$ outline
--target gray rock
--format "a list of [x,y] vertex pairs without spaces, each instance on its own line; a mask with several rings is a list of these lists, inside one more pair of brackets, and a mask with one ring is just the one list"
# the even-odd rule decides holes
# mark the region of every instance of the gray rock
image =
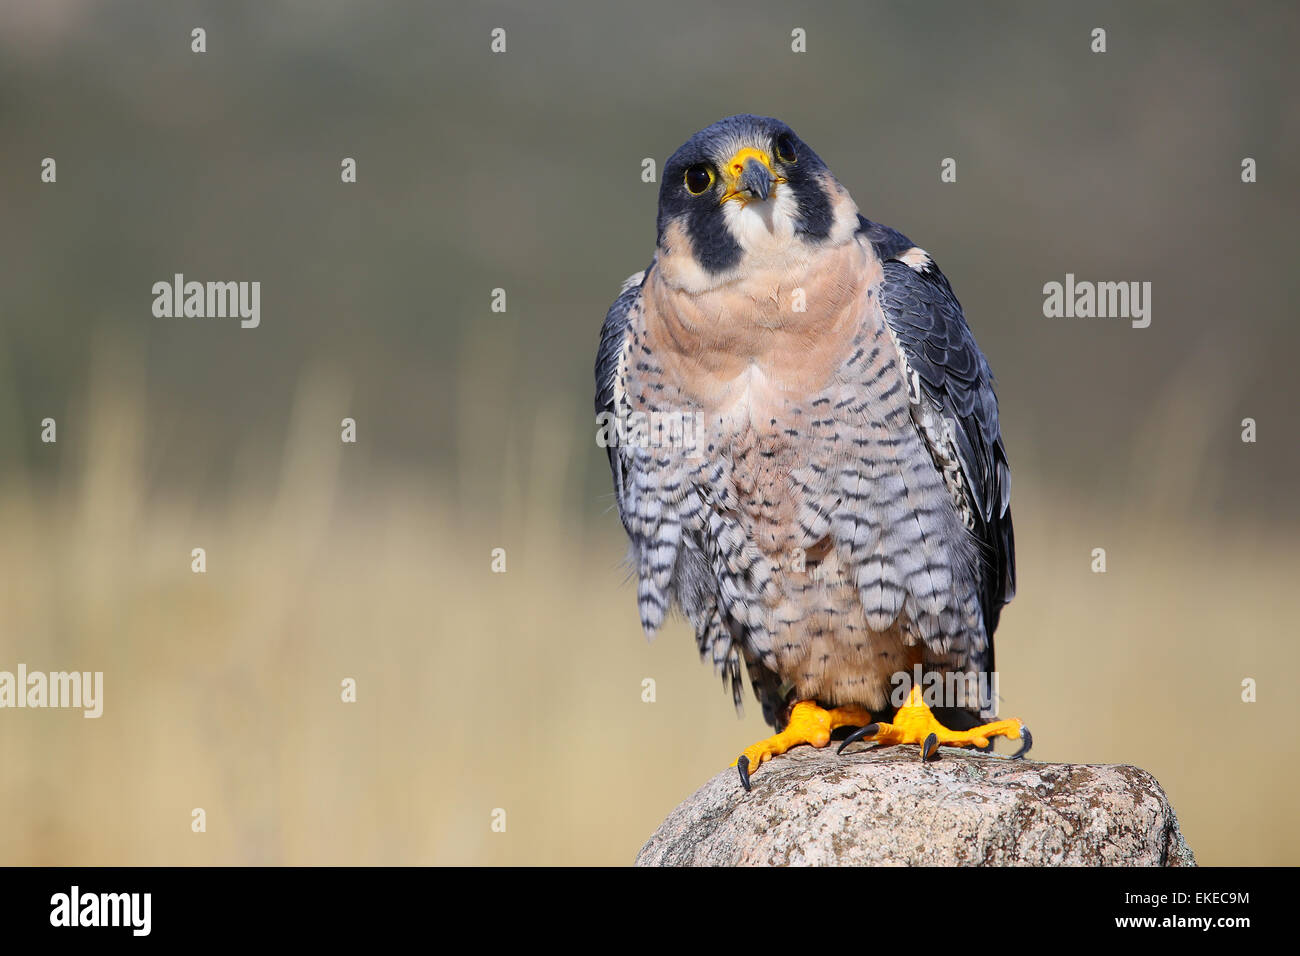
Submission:
[[1133,766],[1043,763],[941,748],[937,759],[921,764],[917,747],[851,748],[838,757],[833,745],[820,751],[803,745],[763,765],[753,776],[751,794],[742,790],[735,768],[719,773],[669,815],[637,855],[638,866],[710,865],[1014,865],[1195,866],[1165,792],[1150,774]]

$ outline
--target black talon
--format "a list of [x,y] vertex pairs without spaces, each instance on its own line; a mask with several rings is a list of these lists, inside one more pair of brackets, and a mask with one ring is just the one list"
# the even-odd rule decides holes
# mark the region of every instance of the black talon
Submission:
[[751,788],[748,771],[749,765],[749,758],[743,754],[739,759],[737,763],[741,784],[746,792],[750,792]]
[[938,738],[936,733],[932,732],[925,739],[921,747],[921,760],[923,763],[931,757],[938,748]]
[[866,737],[875,735],[879,730],[879,723],[872,723],[855,730],[846,737],[837,750],[837,755],[842,753],[847,746]]
[[1011,755],[1010,759],[1020,759],[1029,751],[1032,746],[1033,742],[1032,736],[1028,728],[1022,726],[1021,731],[1021,745],[1019,749],[1015,754]]

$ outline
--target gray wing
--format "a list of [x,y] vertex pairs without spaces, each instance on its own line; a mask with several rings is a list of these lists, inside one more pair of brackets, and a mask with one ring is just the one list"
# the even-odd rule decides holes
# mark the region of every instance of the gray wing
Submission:
[[[655,502],[645,500],[657,487],[654,456],[615,444],[606,445],[618,510],[631,544],[629,562],[638,572],[638,598],[644,631],[653,636],[670,604],[679,607],[694,627],[701,658],[710,660],[731,694],[738,713],[743,709],[740,626],[720,607],[708,546],[701,533],[686,531],[668,548],[663,539],[664,522]],[[595,408],[597,415],[625,417],[632,411],[627,391],[628,364],[633,342],[633,322],[639,313],[642,287],[647,270],[628,278],[607,314],[602,329],[595,367]],[[783,703],[773,678],[750,668],[751,682],[768,721],[776,727]],[[659,567],[658,561],[671,562],[671,572],[661,588],[659,581],[669,564]]]
[[[644,271],[631,276],[624,282],[619,294],[608,311],[602,327],[595,367],[595,410],[597,414],[618,415],[624,411],[617,406],[626,400],[624,389],[626,374],[622,360],[629,345],[629,314],[640,298],[640,291],[645,275]],[[624,511],[625,477],[632,462],[619,446],[609,444],[607,450],[619,512],[628,533],[633,534]]]
[[[992,373],[966,322],[963,311],[948,282],[933,261],[902,234],[864,219],[861,226],[883,263],[884,277],[880,299],[885,316],[932,411],[953,422],[951,445],[966,500],[963,517],[979,542],[983,559],[978,570],[980,601],[990,646],[988,668],[993,670],[992,639],[1003,606],[1015,595],[1014,533],[1010,508],[1010,469],[1000,430]],[[938,467],[945,468],[948,451],[930,442]]]

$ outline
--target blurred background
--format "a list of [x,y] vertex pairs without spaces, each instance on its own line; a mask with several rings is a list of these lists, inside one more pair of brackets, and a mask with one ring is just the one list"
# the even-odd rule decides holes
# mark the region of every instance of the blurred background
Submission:
[[[766,732],[752,699],[741,722],[680,621],[649,646],[640,633],[603,451],[594,445],[591,369],[600,323],[622,280],[650,262],[658,185],[641,182],[642,158],[662,160],[695,130],[731,112],[782,117],[826,160],[868,216],[901,229],[936,256],[995,370],[1013,474],[1020,589],[997,634],[1003,711],[1032,725],[1038,759],[1140,764],[1163,783],[1201,863],[1299,863],[1296,669],[1300,668],[1296,399],[1300,126],[1296,59],[1300,14],[1293,4],[689,3],[666,0],[621,11],[605,3],[114,2],[35,0],[0,5],[0,669],[104,671],[104,716],[52,710],[0,711],[0,862],[8,864],[625,864],[674,805]],[[261,281],[261,321],[153,318],[151,286],[180,272],[189,279]],[[1152,283],[1152,322],[1043,318],[1043,286],[1066,277]],[[339,442],[343,417],[357,420],[357,444]],[[342,158],[357,159],[358,182],[340,183]],[[57,184],[40,182],[42,158],[57,159]],[[1242,184],[1242,158],[1258,161],[1258,183]],[[1090,52],[1092,28],[1107,30],[1107,53]],[[957,159],[957,182],[939,182],[943,158]],[[41,443],[43,418],[57,419],[57,444]],[[207,53],[191,53],[192,28],[206,28]],[[1106,548],[1108,573],[1091,573],[1093,548]],[[190,572],[194,547],[207,549],[207,573]],[[357,680],[357,703],[340,702],[342,679]],[[494,27],[506,29],[506,53],[488,51]],[[190,832],[194,807],[207,811],[207,833]],[[791,53],[793,28],[806,29],[807,53]],[[507,573],[492,573],[492,549],[506,549]],[[1257,420],[1258,442],[1240,440],[1245,417]],[[1244,679],[1258,681],[1257,703],[1242,703]],[[490,310],[494,288],[507,290],[507,312]]]

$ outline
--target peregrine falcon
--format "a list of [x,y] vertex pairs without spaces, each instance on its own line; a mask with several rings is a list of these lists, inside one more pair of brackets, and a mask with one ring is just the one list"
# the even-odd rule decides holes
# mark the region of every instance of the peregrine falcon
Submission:
[[[693,135],[665,164],[659,194],[656,249],[650,267],[628,279],[605,318],[596,363],[596,409],[604,430],[618,510],[629,539],[642,628],[652,638],[673,608],[692,623],[701,655],[712,662],[741,708],[743,663],[766,720],[779,733],[746,749],[734,764],[746,789],[758,765],[802,742],[823,748],[839,728],[857,727],[846,739],[918,745],[925,761],[939,745],[989,747],[993,736],[1021,739],[1021,756],[1032,740],[1019,719],[979,723],[995,716],[993,633],[1016,587],[1008,467],[990,371],[948,282],[929,255],[896,230],[868,220],[822,160],[786,124],[771,118],[738,114]],[[978,687],[976,693],[927,699],[921,685],[945,690]]]

